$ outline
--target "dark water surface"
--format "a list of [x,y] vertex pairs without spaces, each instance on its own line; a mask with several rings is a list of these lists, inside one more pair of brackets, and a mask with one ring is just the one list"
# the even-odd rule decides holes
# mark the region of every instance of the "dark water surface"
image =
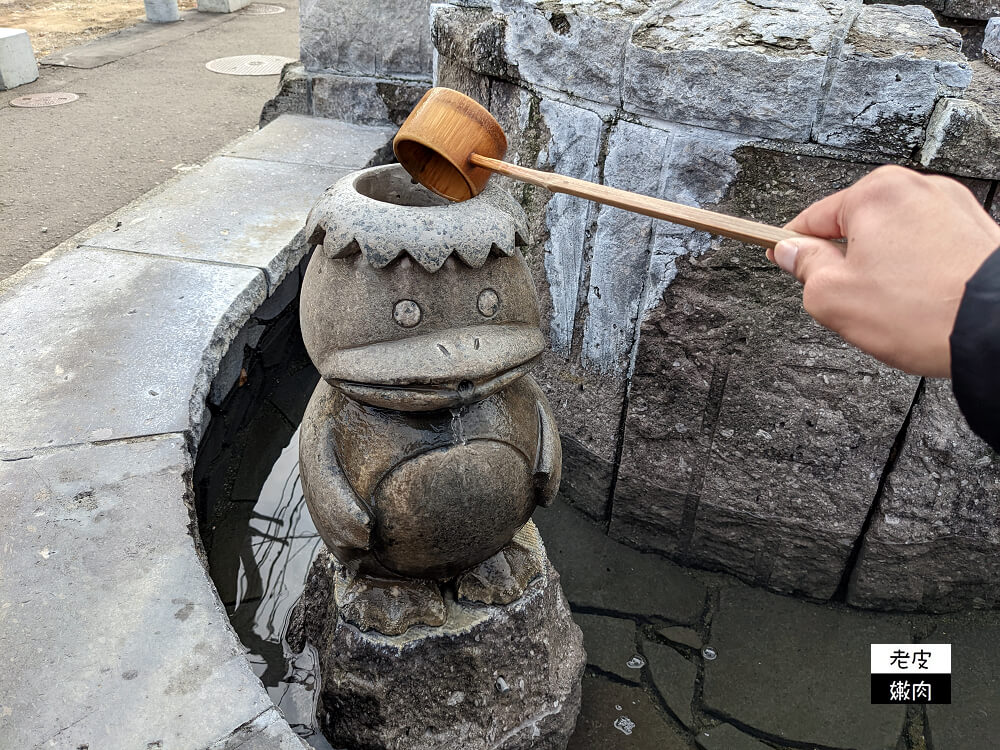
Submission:
[[[216,528],[212,559],[238,561],[235,573],[235,589],[227,608],[233,626],[242,642],[249,650],[248,659],[273,700],[295,731],[317,750],[333,750],[314,725],[316,704],[319,693],[319,665],[315,649],[310,645],[299,655],[292,653],[284,640],[291,609],[301,594],[310,565],[321,543],[305,503],[298,472],[298,435],[297,431],[275,463],[261,490],[259,499],[253,507],[247,524],[238,512],[231,514]],[[213,568],[213,578],[218,578],[230,566],[217,563]],[[234,533],[229,535],[223,526],[230,522]]]

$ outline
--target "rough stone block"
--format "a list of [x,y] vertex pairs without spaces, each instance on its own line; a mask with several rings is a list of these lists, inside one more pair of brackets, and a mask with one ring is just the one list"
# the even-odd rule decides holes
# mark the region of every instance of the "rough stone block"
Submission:
[[342,15],[333,13],[332,3],[315,2],[300,4],[300,59],[308,72],[336,72],[346,74],[374,76],[375,72],[376,29],[367,23],[366,14],[370,6],[362,4],[340,3],[345,9],[337,9]]
[[[597,215],[587,295],[587,315],[583,328],[582,359],[587,368],[611,375],[629,372],[636,342],[638,322],[659,297],[676,272],[676,259],[687,254],[697,255],[708,247],[708,236],[679,225],[645,218],[619,209],[601,206]],[[717,203],[734,178],[737,164],[731,155],[739,144],[722,134],[715,136],[689,136],[620,121],[609,136],[603,176],[605,184],[696,206]]]
[[[638,321],[643,310],[650,256],[652,252],[654,220],[615,208],[600,206],[598,210],[587,296],[587,315],[584,325],[582,358],[585,365],[610,375],[627,372],[636,341]],[[673,134],[623,121],[614,126],[609,138],[604,169],[604,184],[648,195],[660,196],[664,189],[664,165],[670,159]]]
[[[544,250],[545,268],[552,308],[549,336],[551,349],[556,353],[568,355],[571,347],[584,271],[586,233],[595,204],[580,198],[556,193],[545,206],[545,222],[548,232]],[[591,181],[596,181],[602,128],[601,118],[594,112],[544,98],[540,104],[539,111],[548,140],[543,146],[538,158],[539,167]]]
[[814,140],[825,145],[854,148],[895,157],[907,157],[923,143],[924,133],[936,102],[943,96],[960,96],[973,77],[968,62],[961,52],[962,36],[955,30],[939,26],[931,10],[920,6],[864,5],[835,60],[829,88],[813,133]]
[[993,67],[1000,70],[1000,16],[991,19],[987,25],[982,48],[986,62]]
[[[491,89],[494,83],[501,83],[496,80],[475,72],[468,68],[454,63],[452,59],[439,55],[435,55],[436,67],[434,85],[451,88],[461,91],[475,100],[489,107]],[[508,160],[511,152],[511,140],[508,134]],[[499,179],[507,179],[500,176],[495,176]]]
[[621,102],[621,79],[624,62],[625,46],[633,24],[646,9],[646,3],[633,0],[620,3],[590,0],[581,3],[570,0],[555,0],[543,3],[522,2],[518,0],[500,0],[496,4],[507,24],[504,40],[504,57],[516,65],[520,79],[531,85],[564,92],[584,100],[616,106]]
[[[730,241],[717,241],[707,254],[678,260],[676,278],[659,295],[643,323],[634,372],[610,530],[613,537],[699,566],[728,570],[761,585],[826,599],[835,591],[875,495],[883,467],[912,400],[917,381],[869,359],[818,326],[802,311],[800,287],[768,263],[759,251]],[[814,157],[795,156],[746,147],[731,154],[737,165],[725,169],[737,175],[717,209],[781,225],[812,201],[856,181],[869,167]]]
[[432,55],[428,23],[429,1],[425,0],[390,0],[374,3],[359,3],[348,0],[311,0],[300,3],[300,48],[301,58],[307,70],[374,76],[430,76]]
[[745,0],[686,0],[652,10],[641,19],[626,49],[623,96],[625,110],[671,121],[743,134],[801,141],[808,141],[821,91],[826,61],[843,15],[853,4],[821,1],[756,3]]
[[400,125],[429,87],[429,83],[422,81],[395,80],[375,78],[317,74],[312,79],[313,114],[320,117],[337,119],[356,124],[378,126],[390,123]]
[[584,469],[581,474],[571,477],[559,495],[595,519],[605,521],[612,485],[613,465],[617,449],[619,424],[623,407],[625,386],[621,380],[589,372],[576,363],[545,351],[538,367],[533,371],[555,414],[564,446],[564,476],[575,467]]
[[577,2],[562,0],[540,3],[517,0],[501,0],[489,8],[436,5],[432,8],[432,39],[438,53],[477,73],[524,82],[531,87],[566,93],[581,100],[614,106],[621,102],[620,81],[624,60],[624,48],[632,25],[647,8],[644,2],[611,3],[600,0]]
[[390,747],[402,750],[431,750],[507,748],[511,750],[559,750],[565,748],[580,709],[580,684],[586,660],[580,629],[574,624],[559,585],[559,576],[546,560],[544,573],[531,584],[520,599],[506,606],[461,604],[448,595],[448,623],[440,627],[418,626],[397,637],[359,629],[342,621],[331,593],[338,568],[333,556],[323,549],[314,561],[302,599],[293,615],[289,641],[297,650],[308,640],[319,650],[323,677],[318,716],[326,737],[337,747]]
[[[544,221],[544,245],[533,256],[543,263],[529,261],[536,276],[545,280],[540,298],[543,320],[547,320],[550,351],[546,353],[539,380],[553,406],[561,432],[575,440],[570,450],[581,449],[577,456],[599,467],[612,464],[617,448],[617,430],[624,401],[624,373],[606,375],[590,371],[580,363],[580,356],[574,349],[574,333],[582,327],[581,304],[586,297],[588,268],[588,228],[596,211],[595,204],[572,196],[556,195],[550,198],[543,211],[536,209],[535,216]],[[544,140],[537,162],[539,167],[596,181],[603,126],[599,116],[587,110],[544,99],[538,107]],[[596,515],[610,494],[611,477],[608,473],[607,484],[594,484],[579,501]]]
[[[442,3],[436,3],[431,6],[431,40],[438,55],[447,59],[453,65],[479,74],[516,81],[519,77],[517,65],[507,60],[504,42],[507,29],[506,18],[489,7],[471,8]],[[447,85],[439,81],[438,85]]]
[[222,13],[230,13],[244,8],[254,0],[198,0],[197,8],[199,12]]
[[985,20],[995,16],[1000,16],[1000,0],[944,0],[942,12],[945,16],[953,18]]
[[[275,161],[220,156],[154,196],[135,205],[121,216],[122,226],[90,238],[89,245],[141,253],[264,268],[271,284],[276,286],[306,252],[302,234],[308,210],[324,189],[349,171],[340,167],[315,166],[279,162],[280,151],[275,151]],[[289,138],[284,145],[289,153],[298,147]]]
[[1000,179],[1000,72],[980,61],[969,63],[974,75],[972,81],[962,98],[943,98],[939,100],[928,125],[927,134],[920,156],[923,166],[940,171],[972,177],[991,179]]
[[[606,523],[608,518],[611,487],[613,483],[614,469],[613,461],[596,455],[575,437],[563,429],[560,436],[563,450],[563,474],[559,492],[560,499],[598,523]],[[553,394],[558,390],[549,386],[547,393]],[[584,384],[584,377],[579,377],[580,384]],[[550,402],[554,396],[549,395]]]
[[249,138],[242,140],[224,152],[228,156],[318,166],[324,166],[355,170],[369,165],[375,155],[386,148],[396,133],[395,128],[363,126],[325,118],[289,114],[280,117],[268,126]]
[[286,64],[282,71],[277,93],[269,100],[263,106],[259,123],[261,129],[280,116],[287,113],[292,114],[311,115],[310,91],[310,80],[306,73],[303,65],[299,61]]
[[0,394],[0,410],[22,418],[0,420],[0,445],[7,451],[173,432],[200,432],[205,399],[223,354],[253,311],[266,297],[266,281],[258,269],[186,261],[92,248],[83,248],[44,257],[45,263],[0,291],[0,351],[8,361],[18,361]]
[[[740,725],[801,746],[895,750],[901,735],[907,707],[870,704],[870,643],[911,643],[910,625],[905,618],[889,616],[874,617],[848,610],[810,604],[748,588],[723,588],[708,641],[717,651],[717,659],[704,662],[703,700],[706,709],[719,717],[738,721]],[[832,706],[850,707],[850,720],[840,711],[818,709]],[[767,689],[747,689],[765,685]]]
[[[188,504],[190,460],[183,435],[169,435],[124,443],[76,446],[0,463],[0,496],[5,500],[0,532],[5,542],[4,575],[0,581],[0,611],[4,612],[3,643],[4,678],[0,683],[3,745],[10,747],[109,748],[223,747],[232,734],[273,706],[246,659],[197,551]],[[276,712],[270,716],[270,733],[275,740],[295,737]],[[145,286],[157,283],[155,277],[135,280]],[[75,408],[63,399],[61,409]]]
[[381,31],[376,59],[376,74],[386,76],[412,76],[429,77],[432,72],[432,47],[430,39],[429,16],[430,0],[388,0],[366,6],[370,15],[372,9],[377,9],[376,15],[369,20]]
[[33,50],[27,31],[21,29],[5,28],[0,28],[0,90],[7,90],[33,81],[38,78],[38,69]]
[[954,401],[949,381],[929,380],[914,409],[907,435],[885,487],[878,510],[864,541],[848,594],[849,603],[863,607],[929,611],[952,611],[975,605],[996,606],[1000,601],[1000,509],[995,501],[1000,490],[1000,467],[992,450],[971,432]]

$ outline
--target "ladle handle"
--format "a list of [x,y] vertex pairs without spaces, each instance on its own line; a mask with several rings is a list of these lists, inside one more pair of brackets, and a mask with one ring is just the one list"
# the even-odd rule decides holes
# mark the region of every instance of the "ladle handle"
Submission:
[[572,195],[641,214],[679,224],[767,248],[772,248],[781,240],[802,236],[797,233],[782,228],[668,201],[553,173],[518,166],[474,153],[469,157],[472,164],[551,191]]

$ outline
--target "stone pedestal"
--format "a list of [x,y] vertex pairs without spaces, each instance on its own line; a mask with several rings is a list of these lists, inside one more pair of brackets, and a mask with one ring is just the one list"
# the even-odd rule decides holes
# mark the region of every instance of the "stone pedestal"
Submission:
[[317,647],[321,661],[320,723],[326,736],[335,747],[404,750],[563,750],[573,732],[580,705],[580,686],[586,659],[580,631],[572,619],[557,574],[546,556],[543,575],[530,584],[522,598],[508,606],[491,606],[456,601],[453,594],[446,594],[448,622],[442,627],[413,627],[400,637],[362,631],[338,617],[333,595],[344,568],[324,549],[314,562],[303,597],[293,614],[288,642],[300,650],[307,640]]

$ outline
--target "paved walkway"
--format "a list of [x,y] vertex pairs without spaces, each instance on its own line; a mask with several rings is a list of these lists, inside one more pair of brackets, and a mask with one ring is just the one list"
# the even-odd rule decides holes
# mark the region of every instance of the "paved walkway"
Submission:
[[[181,22],[164,26],[145,24],[85,44],[65,61],[71,64],[98,65],[92,68],[42,64],[37,82],[0,93],[0,131],[4,137],[0,154],[0,280],[17,271],[22,265],[192,165],[197,164],[235,138],[255,128],[263,104],[277,90],[278,76],[240,77],[209,72],[204,64],[214,58],[253,53],[298,58],[298,0],[279,0],[287,10],[279,15],[213,14],[185,13]],[[28,109],[9,107],[9,101],[25,94],[66,91],[80,95],[79,101],[56,107]]]

